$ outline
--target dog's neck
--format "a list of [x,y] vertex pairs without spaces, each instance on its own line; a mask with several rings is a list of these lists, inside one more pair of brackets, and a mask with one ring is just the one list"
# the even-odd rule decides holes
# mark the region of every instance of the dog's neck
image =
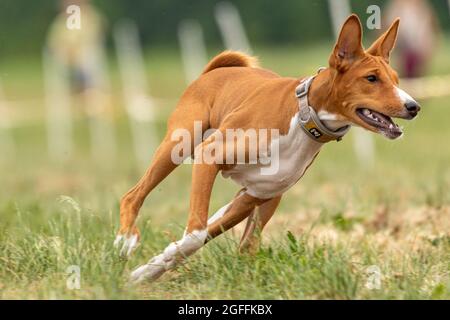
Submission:
[[335,106],[338,102],[333,91],[333,81],[334,77],[330,69],[326,68],[318,73],[312,82],[308,96],[308,98],[310,105],[316,112],[319,118],[326,127],[331,130],[334,131],[351,124],[351,122],[341,119],[339,119],[337,114],[328,112],[330,106]]

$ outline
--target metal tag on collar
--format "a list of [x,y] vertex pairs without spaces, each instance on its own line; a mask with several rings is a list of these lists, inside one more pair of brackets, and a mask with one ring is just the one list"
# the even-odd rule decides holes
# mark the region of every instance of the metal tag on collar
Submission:
[[299,111],[299,120],[303,123],[305,123],[309,121],[311,117],[310,110],[310,108],[308,107],[306,108],[301,108]]

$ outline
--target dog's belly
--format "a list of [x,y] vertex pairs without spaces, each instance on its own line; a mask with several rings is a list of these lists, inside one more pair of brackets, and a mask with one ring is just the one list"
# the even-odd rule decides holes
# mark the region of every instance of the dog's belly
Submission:
[[[319,151],[322,144],[318,143],[307,136],[303,131],[298,124],[297,113],[291,120],[290,128],[288,134],[279,138],[279,156],[277,157],[272,153],[272,162],[270,165],[256,164],[239,164],[232,168],[221,173],[226,178],[230,177],[234,181],[241,186],[247,189],[247,193],[257,198],[266,199],[272,198],[280,195],[289,189],[300,179]],[[277,163],[275,162],[277,158],[279,159]]]
[[222,174],[225,178],[229,177],[238,184],[246,189],[248,194],[261,199],[269,199],[280,195],[292,187],[302,176],[309,163],[301,164],[295,167],[290,163],[285,163],[287,164],[279,163],[283,167],[278,170],[278,172],[272,175],[265,175],[261,174],[262,165],[238,165],[230,170],[222,172]]

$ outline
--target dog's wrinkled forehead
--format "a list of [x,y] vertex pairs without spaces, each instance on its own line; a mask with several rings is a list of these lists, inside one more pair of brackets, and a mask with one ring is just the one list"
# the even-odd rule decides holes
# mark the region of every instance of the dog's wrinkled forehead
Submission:
[[386,83],[390,83],[397,86],[399,82],[399,78],[398,74],[383,58],[366,53],[364,57],[358,61],[354,63],[348,71],[349,76],[357,78],[366,76],[371,75],[375,75],[379,79]]
[[375,56],[370,56],[371,59],[375,61],[378,67],[378,73],[380,76],[384,76],[386,79],[390,79],[394,84],[398,84],[399,83],[399,79],[398,74],[383,58]]

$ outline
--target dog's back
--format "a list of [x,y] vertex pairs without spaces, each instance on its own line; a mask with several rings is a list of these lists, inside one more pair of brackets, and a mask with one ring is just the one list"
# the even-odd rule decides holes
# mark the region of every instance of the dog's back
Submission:
[[[293,90],[298,83],[298,79],[282,77],[272,71],[260,68],[256,58],[236,51],[225,51],[215,57],[208,63],[200,77],[189,86],[180,100],[181,105],[190,105],[185,101],[201,99],[203,102],[207,101],[210,112],[210,125],[217,128],[230,113],[243,112],[243,108],[247,110],[248,116],[239,117],[257,128],[261,126],[268,126],[269,122],[264,120],[264,118],[274,119],[271,112],[282,113],[287,112],[286,119],[290,119],[291,113],[295,112],[296,102],[294,95],[292,94]],[[293,103],[293,108],[286,108],[286,100]],[[242,123],[243,128],[247,127],[246,123]],[[268,102],[267,95],[271,97]]]

